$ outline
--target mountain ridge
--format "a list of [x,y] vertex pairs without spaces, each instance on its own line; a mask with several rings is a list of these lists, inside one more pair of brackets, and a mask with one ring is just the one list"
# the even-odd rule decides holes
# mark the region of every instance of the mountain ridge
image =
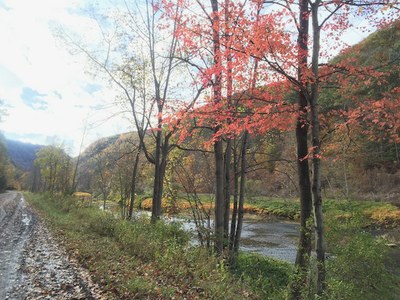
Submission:
[[45,146],[36,144],[27,143],[10,139],[5,139],[5,144],[9,158],[12,164],[18,169],[25,172],[32,171],[34,166],[34,161],[36,157],[36,153]]

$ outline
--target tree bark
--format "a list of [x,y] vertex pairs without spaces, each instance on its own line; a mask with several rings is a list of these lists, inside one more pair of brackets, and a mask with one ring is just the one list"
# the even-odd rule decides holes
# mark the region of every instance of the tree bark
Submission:
[[153,187],[152,208],[152,212],[151,219],[154,224],[160,217],[161,215],[161,206],[163,187],[163,176],[161,176],[161,152],[161,148],[162,140],[161,142],[162,135],[161,128],[159,128],[156,137],[156,146],[154,164],[154,182]]
[[239,175],[237,146],[236,140],[234,143],[233,156],[233,168],[234,180],[233,178],[234,184],[233,206],[231,222],[230,235],[229,248],[231,259],[231,264],[232,266],[234,262],[232,262],[233,256],[234,256],[233,249],[236,233],[237,220],[238,210],[239,186]]
[[[225,52],[225,57],[227,66],[226,75],[226,98],[228,105],[229,109],[232,110],[232,103],[233,83],[232,68],[233,70],[232,61],[233,59],[231,51],[231,42],[230,21],[230,17],[231,18],[229,9],[231,6],[230,0],[225,0],[225,10],[224,8],[225,15],[224,38],[226,47]],[[229,137],[226,138],[225,163],[225,210],[224,231],[225,247],[227,247],[229,243],[229,223],[230,219],[231,187],[231,170],[232,148],[232,139]],[[230,124],[231,120],[228,118],[227,122]]]
[[231,172],[231,168],[232,146],[232,141],[229,137],[226,142],[226,146],[224,163],[225,169],[224,168],[225,173],[224,192],[225,203],[224,222],[224,243],[225,243],[224,247],[226,247],[228,243],[229,239],[229,232],[230,210],[230,190]]
[[241,156],[240,165],[241,163],[240,172],[240,190],[239,194],[238,213],[238,217],[236,230],[234,243],[233,250],[234,256],[233,263],[236,264],[236,259],[238,254],[241,235],[243,225],[244,207],[245,185],[247,167],[246,156],[248,141],[248,133],[249,132],[245,131],[243,137],[242,145],[241,150]]
[[[225,214],[224,209],[225,209],[224,192],[224,172],[223,149],[223,142],[220,136],[214,143],[215,171],[215,183],[216,187],[215,194],[215,217],[214,221],[215,237],[214,249],[217,255],[221,255],[224,247],[224,218]],[[210,0],[212,8],[212,32],[213,54],[213,62],[215,66],[220,67],[221,53],[220,47],[219,26],[219,15],[218,0]],[[221,102],[221,71],[219,70],[216,74],[213,83],[213,91],[214,103],[217,104]],[[214,129],[214,134],[218,135],[221,126],[216,125]]]
[[312,167],[313,171],[312,186],[313,205],[314,211],[315,243],[317,258],[317,294],[321,296],[325,288],[325,249],[324,230],[322,206],[321,181],[320,136],[320,127],[318,101],[318,91],[319,85],[318,81],[319,72],[320,30],[318,19],[318,8],[321,1],[317,1],[311,4],[312,12],[313,44],[312,65],[313,81],[311,85],[310,110],[311,118],[311,129],[313,150],[312,151]]
[[311,227],[310,220],[312,209],[312,198],[308,159],[308,130],[307,91],[307,84],[305,74],[307,67],[308,48],[309,14],[308,0],[301,0],[299,3],[299,32],[297,44],[298,44],[298,80],[301,85],[298,95],[298,114],[296,128],[297,156],[298,175],[300,195],[300,234],[297,254],[295,263],[297,276],[292,283],[290,289],[290,295],[292,299],[301,299],[301,293],[307,283],[307,273],[309,266],[309,260],[311,252]]
[[137,177],[139,162],[141,147],[140,149],[140,145],[136,154],[133,171],[132,172],[131,184],[130,191],[130,200],[128,212],[128,219],[130,219],[131,221],[133,214],[133,207],[135,200],[136,187]]
[[[223,148],[223,140],[219,140],[214,143],[215,165],[215,180],[216,184],[215,199],[215,221],[214,219],[215,227],[215,245],[214,249],[217,254],[222,254],[224,247],[224,222],[225,212],[224,189],[224,177]],[[217,126],[216,130],[217,132],[218,128]]]

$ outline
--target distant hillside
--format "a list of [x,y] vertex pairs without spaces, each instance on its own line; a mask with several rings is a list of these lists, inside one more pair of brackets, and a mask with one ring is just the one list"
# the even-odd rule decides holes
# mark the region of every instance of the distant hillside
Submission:
[[81,155],[80,160],[78,173],[79,179],[79,189],[87,191],[92,189],[95,173],[98,173],[97,167],[101,160],[101,164],[107,165],[107,168],[112,168],[118,160],[120,158],[130,153],[138,144],[138,138],[136,132],[131,132],[127,133],[119,134],[113,136],[102,138],[89,145]]
[[81,156],[81,161],[85,161],[98,154],[108,149],[113,146],[116,141],[123,135],[118,134],[109,137],[105,137],[98,140],[97,140],[88,146],[84,151]]
[[18,141],[10,140],[6,139],[5,144],[8,152],[9,158],[13,165],[18,169],[25,171],[29,171],[33,170],[33,165],[36,157],[36,153],[44,146],[20,142]]

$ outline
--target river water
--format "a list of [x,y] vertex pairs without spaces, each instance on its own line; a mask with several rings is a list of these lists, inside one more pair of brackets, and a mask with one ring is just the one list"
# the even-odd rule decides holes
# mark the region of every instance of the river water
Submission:
[[266,256],[294,263],[296,258],[298,237],[299,233],[299,226],[297,223],[278,221],[266,221],[250,222],[246,221],[243,226],[240,250],[258,253]]
[[[240,250],[248,252],[257,253],[269,257],[292,263],[294,263],[296,258],[299,230],[299,224],[294,222],[290,222],[277,219],[254,219],[250,214],[250,217],[245,219],[242,230],[240,245]],[[193,237],[192,244],[196,245],[198,242],[195,234],[196,230],[196,227],[193,221],[177,217],[165,217],[166,222],[179,222],[186,231],[193,233]],[[147,211],[139,211],[135,213],[137,216],[144,215],[150,216],[152,214]],[[213,228],[212,223],[210,228]]]
[[[265,256],[294,263],[296,258],[298,238],[299,234],[299,224],[294,222],[288,222],[280,220],[245,220],[243,225],[240,246],[240,250],[248,252],[258,253]],[[193,222],[173,217],[175,218],[168,218],[169,221],[176,221],[181,223],[184,229],[190,232],[195,232],[195,225]],[[192,242],[196,245],[196,239]]]

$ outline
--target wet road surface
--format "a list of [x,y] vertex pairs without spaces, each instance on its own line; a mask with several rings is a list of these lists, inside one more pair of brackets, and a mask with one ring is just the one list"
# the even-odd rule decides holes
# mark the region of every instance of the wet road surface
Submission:
[[103,299],[99,288],[91,282],[89,274],[70,258],[63,247],[55,240],[45,226],[31,209],[21,194],[13,190],[0,195],[0,299]]

